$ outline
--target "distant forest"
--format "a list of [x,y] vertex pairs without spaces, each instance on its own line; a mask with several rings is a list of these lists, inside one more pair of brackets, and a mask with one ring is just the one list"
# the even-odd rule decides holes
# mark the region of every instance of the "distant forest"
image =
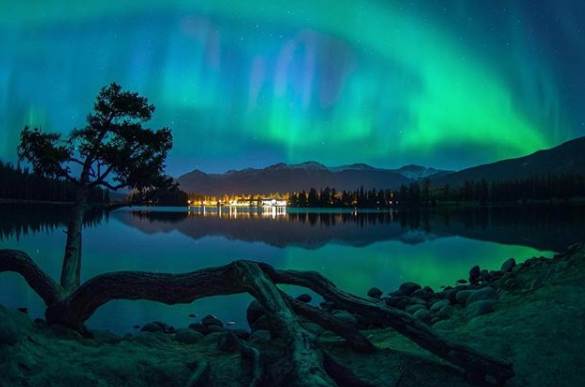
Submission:
[[[35,201],[60,202],[72,202],[75,197],[76,187],[72,184],[65,180],[61,179],[43,177],[30,172],[26,169],[19,168],[7,163],[0,162],[0,199],[22,200]],[[89,201],[95,203],[108,203],[110,199],[109,191],[97,188],[90,190]]]
[[578,197],[585,197],[585,176],[577,174],[539,176],[523,179],[488,183],[485,179],[478,182],[467,181],[460,187],[454,188],[447,184],[439,187],[432,187],[429,178],[402,186],[397,190],[379,190],[375,189],[367,190],[362,187],[353,191],[338,191],[329,187],[318,190],[312,187],[309,191],[293,192],[288,195],[290,207],[355,207],[374,208],[390,206],[415,207],[436,205],[440,203],[459,202],[473,202],[483,205],[494,203],[518,203],[538,201],[567,200]]

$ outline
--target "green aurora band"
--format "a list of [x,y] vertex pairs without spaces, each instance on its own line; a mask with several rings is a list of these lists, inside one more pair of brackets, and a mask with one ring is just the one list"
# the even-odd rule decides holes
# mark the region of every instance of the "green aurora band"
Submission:
[[[584,91],[567,93],[567,80],[574,67],[564,68],[561,63],[567,59],[572,67],[584,62],[584,52],[550,53],[551,42],[564,38],[569,43],[583,37],[583,31],[566,20],[562,31],[547,40],[543,31],[557,27],[528,18],[531,11],[541,18],[549,11],[541,2],[503,6],[500,2],[418,1],[409,6],[397,1],[342,1],[338,0],[266,1],[131,0],[120,2],[81,1],[75,2],[36,0],[0,4],[0,158],[14,159],[14,148],[24,123],[65,132],[81,124],[99,87],[113,80],[147,95],[158,107],[154,125],[172,126],[176,144],[169,161],[170,173],[177,174],[198,167],[214,171],[280,162],[300,162],[313,158],[327,164],[366,162],[384,167],[413,162],[451,168],[523,155],[584,133],[584,114],[574,108]],[[562,15],[585,16],[584,7],[557,6]]]

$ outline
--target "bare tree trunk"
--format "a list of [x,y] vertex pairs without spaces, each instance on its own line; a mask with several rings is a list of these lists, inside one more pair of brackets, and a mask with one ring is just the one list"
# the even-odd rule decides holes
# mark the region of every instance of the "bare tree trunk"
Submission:
[[86,210],[86,189],[80,188],[76,195],[76,200],[73,206],[67,229],[67,236],[64,259],[62,269],[60,283],[63,288],[68,292],[74,292],[80,285],[80,278],[82,251],[82,230],[84,217]]

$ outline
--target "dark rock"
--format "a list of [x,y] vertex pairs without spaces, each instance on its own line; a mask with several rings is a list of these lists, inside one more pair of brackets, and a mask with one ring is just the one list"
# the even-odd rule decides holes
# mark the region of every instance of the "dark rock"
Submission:
[[461,304],[465,305],[468,299],[474,291],[472,290],[462,290],[458,292],[456,296],[456,301]]
[[410,299],[407,297],[403,297],[403,298],[399,300],[395,307],[399,309],[405,309],[406,306],[410,304]]
[[254,322],[255,323],[250,326],[252,332],[253,332],[257,330],[269,330],[270,326],[267,318],[264,314]]
[[17,308],[18,311],[25,314],[28,314],[28,308],[24,307],[20,308]]
[[239,349],[240,343],[238,337],[232,332],[227,332],[221,333],[217,340],[218,349],[225,352],[234,352]]
[[416,290],[421,289],[421,285],[411,282],[407,282],[400,285],[399,290],[403,293],[408,296],[411,296]]
[[224,328],[218,325],[210,325],[206,327],[207,333],[209,334],[213,333],[222,332],[225,330]]
[[188,315],[190,318],[196,318],[197,316],[198,315],[192,313]]
[[250,326],[254,324],[256,320],[265,314],[265,311],[263,306],[257,300],[253,300],[248,307],[246,313],[246,318],[249,325]]
[[383,291],[380,289],[376,287],[373,287],[368,290],[367,295],[372,298],[380,299],[383,294]]
[[346,311],[334,311],[333,316],[340,320],[344,323],[350,326],[356,326],[358,322],[357,318],[352,314]]
[[250,336],[250,332],[244,329],[229,329],[225,331],[227,332],[231,332],[232,333],[241,340],[248,340]]
[[516,265],[516,262],[514,258],[510,258],[503,263],[500,270],[503,272],[508,272],[512,270]]
[[405,299],[405,303],[404,305],[405,307],[408,303],[408,297],[400,296],[397,296],[393,297],[386,297],[384,298],[384,302],[389,306],[395,308],[397,308],[399,303],[404,302]]
[[413,314],[414,318],[421,321],[426,321],[430,319],[430,313],[428,310],[424,309],[420,309]]
[[407,295],[400,290],[395,290],[397,291],[390,292],[388,295],[392,297],[403,297]]
[[414,304],[412,305],[408,305],[405,309],[405,311],[411,314],[413,314],[419,310],[423,309],[427,310],[426,306],[419,304]]
[[495,300],[499,297],[497,293],[493,288],[489,287],[486,287],[472,292],[467,299],[466,302],[468,305],[479,301],[488,300]]
[[446,295],[448,300],[453,304],[457,303],[457,294],[459,291],[455,289],[452,289],[448,291],[447,290]]
[[159,321],[153,321],[155,322],[148,323],[144,325],[141,329],[141,331],[148,332],[153,332],[174,333],[176,329],[172,326]]
[[491,277],[488,271],[489,270],[481,270],[480,273],[480,277],[481,281],[485,282],[489,282],[491,279]]
[[470,304],[467,308],[468,313],[472,316],[477,316],[489,313],[494,311],[494,306],[495,302],[492,300],[482,300]]
[[433,289],[429,286],[424,286],[423,289],[424,290],[428,293],[433,294],[435,293]]
[[193,344],[195,343],[204,337],[205,336],[201,333],[191,329],[179,329],[178,331],[177,329],[175,336],[175,340],[180,343],[187,344]]
[[424,300],[428,300],[430,298],[432,294],[427,291],[428,290],[423,289],[419,289],[414,292],[413,293],[413,297],[416,297]]
[[446,305],[450,305],[450,301],[448,299],[444,299],[436,302],[431,305],[430,310],[432,312],[438,312],[440,309]]
[[455,283],[462,284],[466,284],[468,281],[465,279],[459,279],[455,281],[457,282]]
[[203,324],[199,323],[193,323],[189,325],[188,328],[204,335],[205,335],[209,332],[208,331]]
[[202,324],[208,329],[212,326],[218,326],[222,328],[223,328],[224,325],[222,321],[220,320],[215,316],[211,315],[206,315],[201,321]]
[[163,328],[158,324],[154,322],[152,322],[144,325],[140,330],[143,332],[163,332]]
[[327,310],[331,310],[336,308],[336,304],[332,302],[328,301],[324,301],[320,303],[320,307],[323,309]]
[[313,300],[312,299],[311,295],[304,293],[306,294],[302,294],[296,297],[297,300],[305,303],[309,303]]
[[478,282],[480,277],[480,267],[477,265],[476,265],[472,267],[469,272],[469,282],[472,284],[474,284]]
[[454,313],[455,309],[452,305],[448,304],[449,305],[445,305],[440,309],[438,314],[441,319],[447,319],[451,318]]
[[409,304],[417,304],[426,305],[426,301],[418,297],[411,297],[409,300]]

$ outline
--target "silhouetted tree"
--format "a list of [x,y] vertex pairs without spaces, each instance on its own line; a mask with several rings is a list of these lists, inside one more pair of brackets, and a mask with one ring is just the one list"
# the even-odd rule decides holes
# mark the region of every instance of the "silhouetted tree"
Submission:
[[78,287],[80,282],[81,238],[82,225],[89,191],[96,187],[103,187],[115,190],[126,187],[142,190],[152,187],[161,187],[170,185],[172,181],[163,175],[164,163],[168,152],[172,146],[172,136],[169,129],[154,130],[143,127],[144,123],[150,120],[155,109],[147,100],[136,93],[123,91],[119,85],[114,83],[101,89],[94,105],[94,111],[87,118],[87,124],[84,128],[73,130],[69,136],[64,139],[59,133],[46,133],[38,129],[23,128],[18,152],[20,159],[28,161],[38,175],[64,178],[75,187],[75,202],[67,230],[67,240],[61,278],[61,284],[66,290],[71,291]]

